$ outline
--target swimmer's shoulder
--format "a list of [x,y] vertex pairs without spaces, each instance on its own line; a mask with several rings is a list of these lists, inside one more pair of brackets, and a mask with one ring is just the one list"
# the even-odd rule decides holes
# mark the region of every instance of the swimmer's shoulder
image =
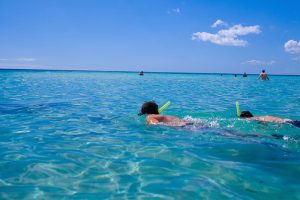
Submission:
[[156,114],[151,114],[147,116],[146,119],[147,123],[150,124],[158,124],[160,122]]
[[166,116],[158,114],[151,114],[146,117],[146,121],[150,124],[157,124],[163,122],[167,119],[168,116]]
[[256,116],[252,117],[246,118],[248,120],[261,121],[261,117],[257,117]]

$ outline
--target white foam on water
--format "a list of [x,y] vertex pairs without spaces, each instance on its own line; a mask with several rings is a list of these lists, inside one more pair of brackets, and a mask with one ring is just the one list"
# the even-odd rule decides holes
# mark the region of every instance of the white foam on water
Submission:
[[219,128],[220,126],[218,122],[219,121],[215,119],[211,121],[209,120],[210,119],[206,120],[199,118],[194,118],[191,116],[186,116],[182,119],[186,122],[189,123],[191,123],[196,126],[209,127]]

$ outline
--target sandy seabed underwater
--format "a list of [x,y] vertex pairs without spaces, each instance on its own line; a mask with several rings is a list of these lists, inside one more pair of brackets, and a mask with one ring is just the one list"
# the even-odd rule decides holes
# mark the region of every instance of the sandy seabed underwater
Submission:
[[[0,70],[0,199],[182,199],[300,199],[300,129],[289,124],[261,123],[236,118],[235,101],[239,101],[242,110],[249,110],[255,115],[269,115],[300,120],[300,76],[271,76],[269,81],[260,81],[253,75],[246,78],[222,75],[147,73],[142,77],[135,73],[107,72]],[[164,114],[177,116],[196,123],[195,125],[179,128],[146,125],[144,117],[137,116],[141,104],[151,99],[161,106],[171,100],[171,105],[164,110]],[[247,134],[257,134],[261,137],[247,136]],[[234,136],[242,133],[245,137]],[[281,137],[273,138],[274,133]]]

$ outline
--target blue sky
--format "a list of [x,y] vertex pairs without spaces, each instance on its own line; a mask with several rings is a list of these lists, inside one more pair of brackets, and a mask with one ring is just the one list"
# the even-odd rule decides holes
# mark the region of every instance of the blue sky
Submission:
[[241,73],[245,71],[249,73],[259,73],[262,68],[273,74],[300,74],[300,2],[295,0],[284,1],[274,0],[193,0],[127,0],[0,0],[0,68],[73,69],[94,70],[157,71]]

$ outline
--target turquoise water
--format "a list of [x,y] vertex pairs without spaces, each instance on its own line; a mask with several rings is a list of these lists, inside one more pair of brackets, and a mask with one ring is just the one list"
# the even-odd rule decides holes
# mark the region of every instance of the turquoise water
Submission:
[[[241,199],[300,199],[300,129],[287,124],[259,123],[235,118],[235,101],[239,99],[241,110],[249,110],[258,115],[272,115],[285,118],[300,119],[300,76],[271,76],[269,81],[259,81],[254,75],[247,78],[215,75],[146,73],[142,78],[135,73],[102,72],[28,71],[0,70],[0,199],[222,199],[226,198]],[[175,128],[145,125],[144,117],[137,116],[141,103],[152,99],[162,106],[167,100],[172,102],[163,114],[178,116],[201,124],[182,128]],[[272,134],[282,135],[281,139],[271,138]],[[257,134],[262,137],[245,136],[246,134]],[[242,133],[245,137],[233,136]]]

